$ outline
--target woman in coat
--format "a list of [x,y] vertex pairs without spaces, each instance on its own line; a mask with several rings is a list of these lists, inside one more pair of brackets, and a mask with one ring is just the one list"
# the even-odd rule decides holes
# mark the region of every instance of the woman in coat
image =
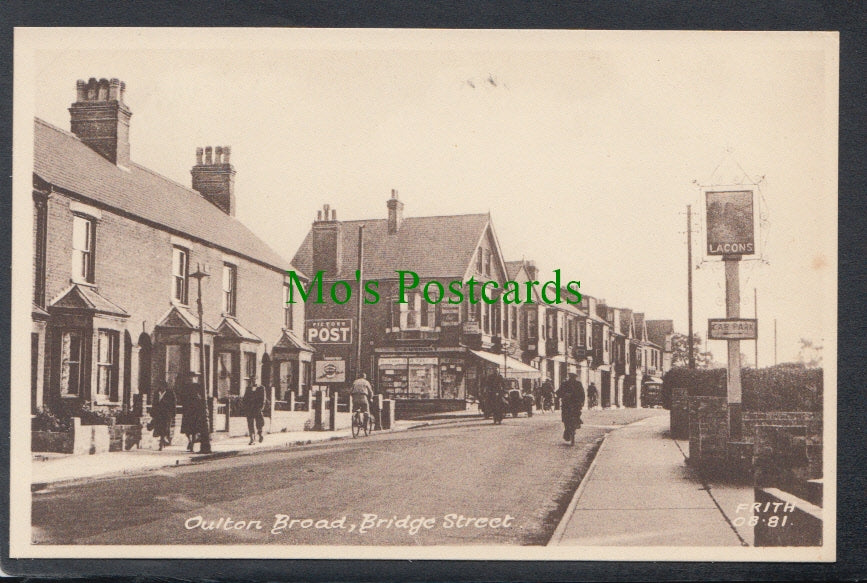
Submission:
[[170,445],[172,440],[172,425],[174,420],[176,407],[176,395],[167,385],[164,381],[159,381],[157,385],[152,407],[153,436],[159,438],[159,450],[162,450],[165,445]]
[[183,413],[181,427],[181,432],[188,438],[187,451],[193,451],[193,447],[198,440],[198,435],[202,428],[202,420],[204,409],[202,398],[200,391],[196,390],[197,385],[193,383],[186,383],[179,385],[183,391],[182,396]]

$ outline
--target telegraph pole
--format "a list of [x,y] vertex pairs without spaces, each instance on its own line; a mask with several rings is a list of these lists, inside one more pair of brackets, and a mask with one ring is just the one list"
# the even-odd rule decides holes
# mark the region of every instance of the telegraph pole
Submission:
[[693,296],[692,273],[692,249],[691,236],[692,232],[691,227],[691,205],[687,205],[687,233],[688,255],[688,365],[690,369],[695,369],[695,363],[693,343]]
[[363,239],[364,229],[364,224],[358,227],[358,242],[357,275],[358,282],[357,311],[357,322],[356,331],[357,339],[355,365],[355,378],[360,378],[362,371],[362,362],[361,358],[362,350],[362,317],[363,295],[364,288],[363,281],[363,265],[364,243]]
[[[758,340],[756,335],[756,339],[754,342],[755,346],[754,365],[756,371],[759,367],[758,362]],[[754,288],[754,317],[758,322],[757,311],[757,290],[758,289]]]

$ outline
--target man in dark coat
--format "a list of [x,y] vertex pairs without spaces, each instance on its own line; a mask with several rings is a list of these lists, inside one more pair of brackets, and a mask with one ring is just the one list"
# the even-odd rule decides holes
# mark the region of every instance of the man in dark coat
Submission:
[[[199,373],[191,372],[188,376],[188,381],[185,386],[188,400],[185,404],[184,416],[182,422],[182,430],[189,438],[188,450],[193,451],[193,445],[197,440],[200,444],[199,453],[211,453],[209,416],[207,409],[207,403],[205,399]],[[187,410],[189,410],[189,420],[188,417]]]
[[153,435],[159,438],[159,450],[161,451],[165,445],[170,445],[172,438],[172,425],[174,421],[176,406],[176,397],[175,392],[168,387],[166,381],[158,381],[152,405],[152,413]]
[[569,373],[567,380],[563,382],[557,392],[557,396],[560,400],[561,406],[561,417],[564,424],[564,428],[563,439],[574,444],[575,431],[581,426],[581,410],[584,404],[585,396],[583,385],[578,381],[576,373]]
[[242,401],[242,408],[246,416],[248,427],[248,431],[250,438],[249,445],[255,444],[255,437],[257,433],[259,442],[263,442],[263,431],[264,423],[263,410],[265,403],[265,387],[261,385],[251,386],[247,388]]

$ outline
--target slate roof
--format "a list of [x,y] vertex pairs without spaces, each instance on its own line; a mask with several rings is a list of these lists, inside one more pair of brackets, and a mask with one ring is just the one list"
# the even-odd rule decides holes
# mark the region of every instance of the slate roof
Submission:
[[232,318],[224,317],[221,323],[217,328],[217,332],[222,336],[233,338],[237,338],[248,341],[255,342],[261,342],[262,340],[252,332],[244,327],[239,322]]
[[[159,320],[156,327],[192,330],[198,330],[198,317],[185,307],[176,305],[172,305],[166,313]],[[210,334],[217,333],[207,322],[203,322],[203,331]]]
[[648,339],[655,344],[662,346],[666,346],[666,337],[674,333],[673,322],[672,320],[647,320],[646,323]]
[[290,264],[235,218],[227,215],[197,192],[132,162],[128,171],[118,167],[97,153],[73,135],[36,117],[34,133],[34,172],[36,176],[56,187],[125,212],[180,234],[209,243],[281,271],[291,268]]
[[507,275],[509,280],[513,280],[517,275],[524,264],[524,260],[519,260],[515,261],[506,261]]
[[88,286],[74,284],[69,288],[61,293],[59,297],[51,302],[49,308],[52,309],[59,309],[90,312],[113,315],[128,319],[129,314],[121,307],[102,296],[93,289]]
[[[459,215],[404,218],[397,233],[389,235],[387,219],[341,221],[342,252],[343,256],[340,278],[353,278],[357,263],[358,228],[364,225],[364,277],[375,279],[397,278],[396,270],[412,270],[422,278],[439,277],[463,277],[472,259],[475,250],[484,230],[490,222],[489,214],[467,214]],[[312,276],[312,235],[309,231],[291,262],[303,272]],[[332,274],[325,273],[326,278],[333,278]]]
[[316,352],[315,348],[296,335],[293,330],[284,329],[280,340],[275,344],[274,348],[282,348],[292,350],[298,350],[310,352]]

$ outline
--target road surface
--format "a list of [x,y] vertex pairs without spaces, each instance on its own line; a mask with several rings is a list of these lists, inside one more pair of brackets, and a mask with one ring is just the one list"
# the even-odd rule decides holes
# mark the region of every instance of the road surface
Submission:
[[548,541],[605,434],[628,422],[659,413],[653,409],[589,412],[573,446],[564,443],[558,412],[506,419],[500,427],[480,418],[399,433],[379,434],[248,456],[242,456],[127,476],[53,487],[33,494],[33,542],[45,544],[279,544],[400,545],[501,544],[542,545]]

